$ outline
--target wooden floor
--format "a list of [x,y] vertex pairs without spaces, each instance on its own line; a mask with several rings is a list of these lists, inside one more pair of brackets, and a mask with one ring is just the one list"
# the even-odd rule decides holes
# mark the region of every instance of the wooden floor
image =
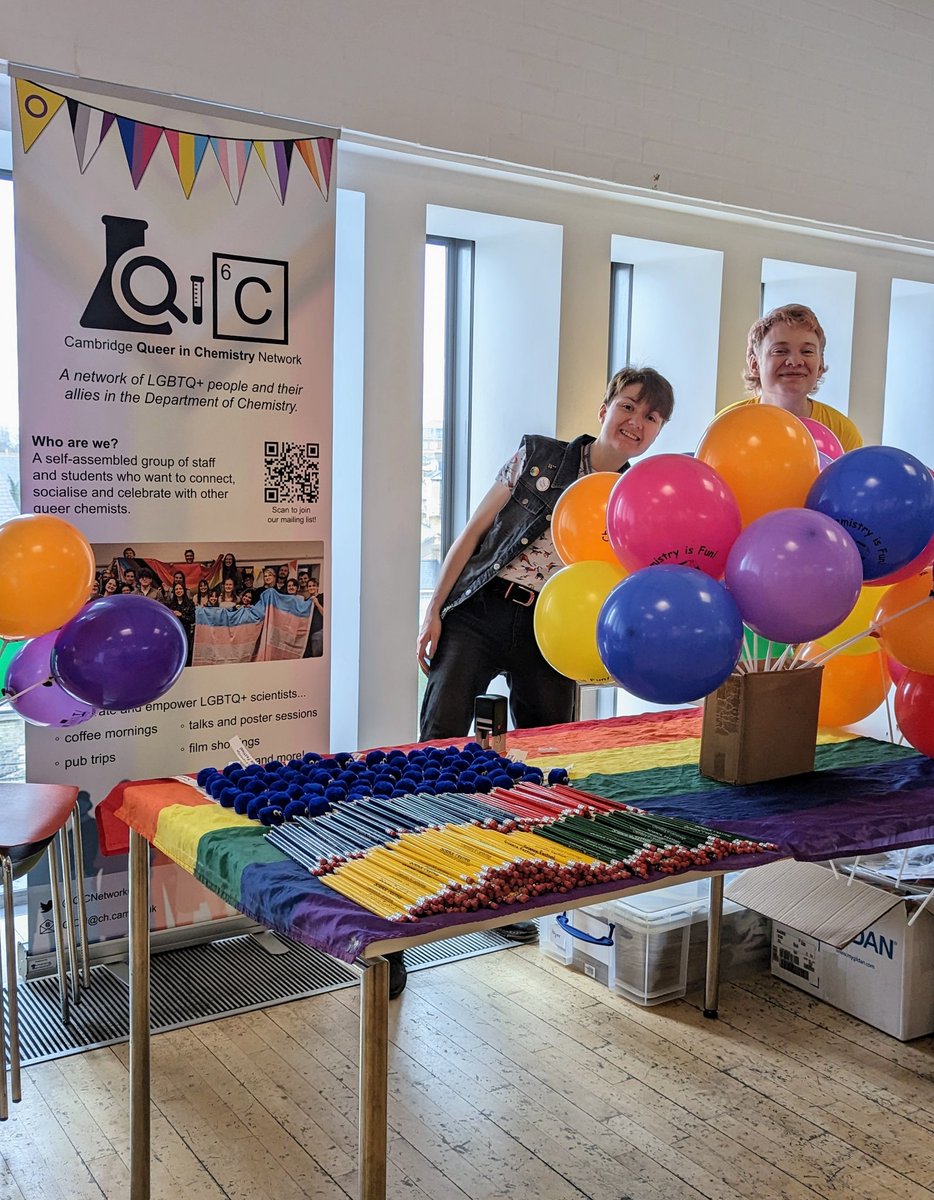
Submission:
[[[414,973],[391,1014],[389,1196],[396,1200],[657,1200],[835,1197],[898,1200],[929,1197],[934,1187],[934,1038],[904,1045],[759,973],[723,986],[720,1021],[704,1020],[697,995],[654,1009],[642,1009],[546,959],[531,946]],[[280,1200],[355,1197],[355,1105],[358,989],[354,988],[153,1038],[153,1195],[156,1200]],[[124,1198],[128,1196],[127,1047],[86,1053],[27,1070],[23,1100],[0,1130],[0,1200]]]

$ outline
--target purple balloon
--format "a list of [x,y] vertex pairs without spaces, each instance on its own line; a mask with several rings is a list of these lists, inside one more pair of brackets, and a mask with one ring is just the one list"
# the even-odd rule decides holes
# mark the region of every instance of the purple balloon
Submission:
[[58,631],[54,631],[27,642],[19,651],[10,666],[4,693],[10,699],[11,707],[28,722],[40,726],[70,727],[84,723],[98,714],[95,708],[78,700],[63,689],[51,676],[50,657]]
[[838,523],[822,513],[802,508],[774,510],[753,522],[740,534],[728,557],[724,580],[735,600],[746,624],[759,634],[773,641],[796,643],[817,639],[836,627],[852,611],[860,592],[862,581],[862,559],[853,538]]
[[107,711],[132,709],[151,702],[166,692],[176,682],[185,664],[188,643],[182,623],[163,605],[140,595],[116,594],[92,601],[57,633],[51,657],[52,673],[65,691],[82,701]]

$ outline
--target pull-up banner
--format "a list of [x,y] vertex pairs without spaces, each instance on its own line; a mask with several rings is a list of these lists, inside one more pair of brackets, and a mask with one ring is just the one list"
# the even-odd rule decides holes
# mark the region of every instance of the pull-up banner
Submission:
[[[227,739],[238,734],[258,759],[283,758],[328,745],[330,527],[335,159],[335,130],[15,68],[14,201],[18,318],[22,511],[57,514],[81,529],[95,549],[101,592],[136,590],[162,600],[180,616],[189,640],[188,665],[169,694],[133,712],[102,713],[82,727],[27,728],[27,779],[77,784],[83,796],[86,892],[92,940],[126,934],[126,863],[98,844],[95,810],[121,780],[177,775],[232,759]],[[217,915],[216,902],[166,866],[155,879],[153,928],[187,924]],[[48,890],[39,884],[30,900],[30,954],[49,946]],[[45,565],[45,586],[55,588],[55,563]]]

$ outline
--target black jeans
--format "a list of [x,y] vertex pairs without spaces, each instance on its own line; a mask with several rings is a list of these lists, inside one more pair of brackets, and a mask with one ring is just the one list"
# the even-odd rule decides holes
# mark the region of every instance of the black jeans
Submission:
[[573,715],[575,683],[554,670],[543,658],[533,633],[534,605],[525,606],[504,595],[506,584],[497,577],[444,617],[439,644],[431,661],[420,717],[420,740],[429,740],[467,736],[472,721],[475,696],[486,692],[492,680],[502,673],[509,685],[512,719],[516,729],[569,722]]

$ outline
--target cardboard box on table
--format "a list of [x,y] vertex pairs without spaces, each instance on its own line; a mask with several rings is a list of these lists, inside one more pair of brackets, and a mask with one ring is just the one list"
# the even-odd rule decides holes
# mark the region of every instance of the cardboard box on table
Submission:
[[739,880],[726,888],[726,896],[772,919],[772,975],[904,1041],[934,1033],[934,918],[927,909],[909,926],[914,909],[907,906],[904,895],[834,873],[822,864],[783,861],[745,872]]
[[701,774],[725,783],[743,785],[812,771],[814,767],[822,667],[806,667],[801,669],[734,673],[705,701],[699,764]]

